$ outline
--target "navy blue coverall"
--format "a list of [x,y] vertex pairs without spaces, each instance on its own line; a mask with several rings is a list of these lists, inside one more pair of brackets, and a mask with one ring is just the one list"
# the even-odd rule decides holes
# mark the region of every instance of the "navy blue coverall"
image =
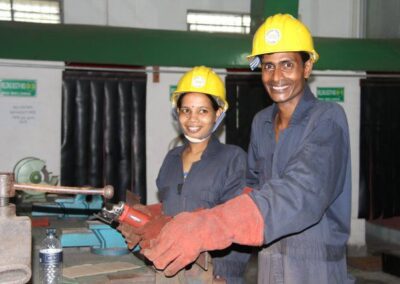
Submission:
[[286,283],[295,284],[348,283],[346,260],[346,245],[350,230],[351,208],[351,166],[348,124],[345,113],[339,104],[317,100],[307,85],[304,93],[292,116],[288,128],[280,133],[278,141],[275,140],[274,121],[277,111],[275,104],[259,112],[253,121],[248,157],[248,185],[256,189],[250,194],[260,210],[265,220],[264,238],[265,248],[258,254],[259,272],[258,284]]

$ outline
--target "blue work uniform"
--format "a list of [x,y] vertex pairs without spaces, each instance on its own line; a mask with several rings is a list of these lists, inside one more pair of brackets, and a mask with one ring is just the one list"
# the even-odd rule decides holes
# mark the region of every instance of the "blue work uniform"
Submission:
[[341,106],[335,103],[318,101],[307,86],[302,97],[293,114],[288,127],[280,133],[278,142],[275,138],[274,121],[278,110],[275,104],[257,113],[253,121],[248,156],[248,185],[256,189],[250,195],[258,206],[265,221],[264,238],[265,246],[258,255],[259,267],[258,283],[291,283],[308,284],[319,283],[349,283],[346,261],[346,244],[349,236],[351,216],[351,164],[348,126],[346,116]]
[[[232,145],[221,144],[216,137],[212,135],[206,148],[199,161],[193,163],[185,179],[183,174],[182,155],[186,145],[180,146],[173,149],[169,152],[163,162],[156,181],[158,189],[159,198],[163,205],[164,214],[172,216],[184,211],[189,212],[201,208],[210,208],[223,203],[232,198],[240,194],[246,183],[247,159],[247,154],[240,147]],[[251,254],[249,248],[241,247],[231,247],[225,250],[212,253],[214,274],[225,278],[228,283],[243,283],[243,276],[246,266]]]

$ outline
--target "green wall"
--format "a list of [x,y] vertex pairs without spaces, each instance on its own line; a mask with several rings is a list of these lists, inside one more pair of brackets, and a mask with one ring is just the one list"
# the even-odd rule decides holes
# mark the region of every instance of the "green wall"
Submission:
[[[0,58],[60,61],[85,63],[137,65],[150,66],[184,66],[207,65],[211,67],[234,68],[249,68],[245,56],[251,52],[252,35],[217,34],[207,33],[141,29],[76,25],[62,25],[38,24],[0,21],[0,35],[2,39],[0,46]],[[352,70],[400,72],[400,39],[384,40],[340,39],[330,38],[315,38],[315,46],[321,57],[314,69],[321,70]]]
[[296,17],[298,16],[298,0],[251,0],[251,33],[253,34],[265,19],[269,16],[279,13],[288,13]]

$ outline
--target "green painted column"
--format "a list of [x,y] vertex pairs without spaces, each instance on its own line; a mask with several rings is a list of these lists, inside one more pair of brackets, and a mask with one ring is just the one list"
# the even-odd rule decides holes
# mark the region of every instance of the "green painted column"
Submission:
[[288,13],[296,17],[298,16],[298,0],[251,0],[251,33],[254,33],[255,31],[268,16],[273,15],[277,13]]

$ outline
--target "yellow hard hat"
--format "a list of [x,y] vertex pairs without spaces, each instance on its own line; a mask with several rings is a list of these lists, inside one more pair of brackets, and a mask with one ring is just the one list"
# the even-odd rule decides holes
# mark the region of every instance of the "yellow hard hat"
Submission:
[[171,98],[172,103],[175,108],[178,99],[180,95],[185,93],[194,92],[206,94],[213,96],[217,102],[223,109],[225,112],[228,108],[228,104],[226,100],[225,87],[223,82],[219,76],[210,68],[203,66],[198,66],[193,68],[184,74],[179,81],[176,90],[173,94]]
[[279,52],[294,52],[303,51],[309,53],[312,62],[316,62],[319,57],[318,53],[314,50],[313,40],[311,34],[306,26],[301,22],[289,14],[277,14],[267,18],[263,24],[258,29],[254,35],[253,39],[252,54],[246,57],[251,61],[260,55]]

